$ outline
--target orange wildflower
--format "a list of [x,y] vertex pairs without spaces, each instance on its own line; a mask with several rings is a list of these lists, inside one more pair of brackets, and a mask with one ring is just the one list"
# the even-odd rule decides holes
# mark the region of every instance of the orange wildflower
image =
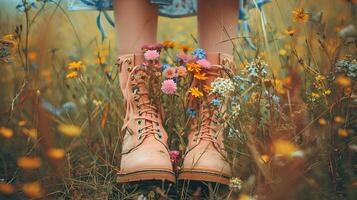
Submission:
[[12,185],[7,183],[0,183],[0,193],[2,193],[8,195],[14,193],[15,189],[16,188]]
[[165,41],[161,43],[164,47],[165,48],[174,48],[176,46],[175,42],[167,40],[168,41]]
[[20,168],[25,169],[36,169],[40,167],[42,163],[41,162],[40,158],[36,157],[30,157],[24,156],[26,157],[21,157],[17,160],[17,164]]
[[30,183],[25,183],[22,188],[23,192],[29,197],[34,198],[38,198],[42,197],[43,193],[43,191],[39,182],[32,182]]
[[69,69],[79,70],[79,69],[83,68],[84,65],[82,61],[74,62],[76,61],[69,63],[68,68]]
[[12,129],[7,128],[3,127],[0,127],[0,135],[3,136],[3,137],[8,139],[12,137],[13,136],[13,132]]
[[66,78],[77,78],[79,76],[78,72],[74,71],[69,73],[66,75]]
[[203,74],[200,73],[198,73],[194,75],[194,79],[195,78],[199,80],[207,80],[208,78],[206,75],[206,73],[201,73]]
[[298,30],[294,28],[289,27],[289,28],[285,30],[285,34],[292,37],[293,36],[297,33]]
[[201,70],[202,69],[200,65],[195,63],[187,63],[187,67],[188,71],[195,72],[199,73]]
[[192,87],[189,89],[189,93],[193,96],[197,98],[204,96],[202,95],[204,94],[200,91],[199,90],[197,87]]
[[300,23],[306,23],[310,18],[310,14],[306,12],[305,11],[303,8],[296,8],[292,11],[293,17],[293,21]]
[[192,49],[190,46],[186,45],[182,45],[177,48],[179,49],[186,53],[193,50]]

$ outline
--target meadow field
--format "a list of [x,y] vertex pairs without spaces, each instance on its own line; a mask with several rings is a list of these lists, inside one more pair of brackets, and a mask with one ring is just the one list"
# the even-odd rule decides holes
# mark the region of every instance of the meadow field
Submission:
[[[220,117],[225,129],[225,143],[233,173],[229,186],[207,183],[197,183],[191,186],[185,183],[167,184],[152,182],[125,184],[117,184],[115,180],[120,162],[121,148],[124,133],[121,129],[125,115],[124,101],[119,86],[115,32],[102,15],[101,20],[106,36],[104,40],[96,24],[98,11],[69,11],[63,0],[22,0],[17,2],[12,0],[0,0],[0,199],[61,199],[88,199],[92,200],[113,199],[137,199],[142,200],[167,199],[286,200],[357,200],[357,0],[274,0],[261,9],[249,9],[249,18],[246,22],[238,21],[240,35],[228,41],[233,43],[236,69],[227,73],[227,78],[220,80],[210,89],[220,95],[220,103],[227,105]],[[186,122],[196,115],[187,102],[187,93],[193,75],[189,73],[177,83],[177,90],[173,96],[160,91],[158,97],[166,114],[164,124],[169,136],[169,146],[172,151],[179,151],[179,156],[172,158],[175,170],[179,170],[187,142],[185,136],[189,128]],[[162,64],[177,66],[176,54],[184,51],[190,54],[197,46],[196,17],[174,19],[159,17],[158,42],[165,46],[160,58]],[[246,23],[250,25],[250,33],[245,27]],[[164,74],[159,81],[165,80]]]

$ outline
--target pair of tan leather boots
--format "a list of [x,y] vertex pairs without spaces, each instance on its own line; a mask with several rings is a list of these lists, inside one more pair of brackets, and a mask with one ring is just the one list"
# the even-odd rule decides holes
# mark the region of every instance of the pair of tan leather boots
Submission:
[[[143,54],[129,54],[118,57],[120,85],[126,104],[126,114],[123,127],[124,135],[122,146],[122,153],[121,164],[117,179],[118,182],[123,183],[146,180],[160,180],[174,182],[176,181],[176,177],[180,180],[190,180],[214,182],[224,184],[228,184],[231,176],[231,169],[224,146],[223,141],[224,140],[222,123],[218,118],[220,106],[212,105],[212,101],[214,97],[206,96],[198,108],[198,115],[192,119],[192,124],[188,136],[188,143],[182,166],[177,176],[173,169],[169,153],[170,151],[167,145],[168,136],[162,124],[162,118],[156,106],[151,103],[147,86],[148,73],[145,65],[142,65],[144,58]],[[208,79],[203,84],[208,86],[218,77],[223,76],[223,68],[234,67],[232,55],[219,53],[207,53],[206,58],[213,65],[208,69],[204,69]],[[188,99],[193,98],[189,96]]]

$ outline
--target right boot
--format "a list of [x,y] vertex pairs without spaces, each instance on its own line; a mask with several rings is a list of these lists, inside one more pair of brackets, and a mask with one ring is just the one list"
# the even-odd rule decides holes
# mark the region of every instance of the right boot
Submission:
[[148,67],[144,63],[144,58],[143,54],[127,54],[119,57],[117,62],[119,69],[120,87],[123,94],[126,106],[126,113],[122,130],[125,135],[123,139],[120,169],[118,173],[117,182],[122,183],[146,180],[158,180],[175,182],[175,176],[169,154],[167,143],[168,136],[162,124],[162,120],[157,108],[150,99],[147,87],[148,73]]

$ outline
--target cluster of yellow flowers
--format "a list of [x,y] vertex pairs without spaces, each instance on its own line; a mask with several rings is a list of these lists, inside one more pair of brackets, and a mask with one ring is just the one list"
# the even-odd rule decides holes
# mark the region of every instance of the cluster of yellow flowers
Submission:
[[67,68],[70,70],[75,70],[70,72],[66,75],[66,78],[75,78],[79,77],[79,74],[80,70],[84,68],[84,65],[82,61],[76,61],[69,63],[69,64]]

